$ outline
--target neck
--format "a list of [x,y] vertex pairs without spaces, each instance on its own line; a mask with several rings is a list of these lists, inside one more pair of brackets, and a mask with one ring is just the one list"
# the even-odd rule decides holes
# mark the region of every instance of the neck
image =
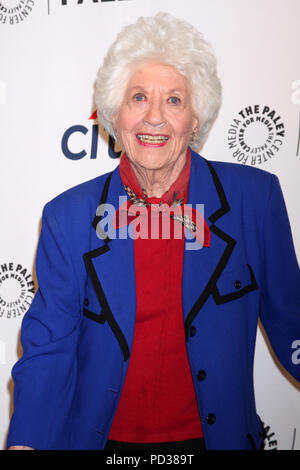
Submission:
[[146,193],[149,198],[152,197],[161,198],[162,196],[170,187],[176,180],[180,174],[186,162],[186,153],[183,153],[176,161],[170,164],[165,167],[158,169],[147,169],[138,165],[134,163],[132,165],[133,169],[141,187]]

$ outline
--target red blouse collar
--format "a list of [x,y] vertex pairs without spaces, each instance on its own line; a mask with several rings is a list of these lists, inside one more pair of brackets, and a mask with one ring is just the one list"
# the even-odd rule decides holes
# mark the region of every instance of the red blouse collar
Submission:
[[191,161],[191,153],[189,147],[186,154],[186,162],[177,179],[163,195],[161,198],[150,197],[149,199],[141,187],[130,161],[125,152],[121,157],[119,168],[121,180],[124,185],[129,186],[136,195],[141,198],[150,201],[148,202],[159,204],[160,202],[165,203],[171,206],[175,200],[182,199],[184,204],[187,204]]

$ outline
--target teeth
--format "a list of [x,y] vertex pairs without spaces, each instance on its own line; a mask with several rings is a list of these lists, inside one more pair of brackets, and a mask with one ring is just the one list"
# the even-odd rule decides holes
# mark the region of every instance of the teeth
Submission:
[[147,143],[160,143],[168,141],[169,137],[165,136],[159,135],[152,136],[152,135],[137,134],[137,138],[141,141]]

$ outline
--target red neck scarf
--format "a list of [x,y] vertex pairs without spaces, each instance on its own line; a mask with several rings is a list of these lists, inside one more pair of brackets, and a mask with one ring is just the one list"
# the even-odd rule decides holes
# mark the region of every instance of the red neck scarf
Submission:
[[[125,152],[121,158],[119,168],[121,179],[129,198],[119,209],[116,213],[114,219],[114,227],[119,228],[130,223],[141,215],[145,215],[149,210],[162,210],[163,205],[163,214],[168,216],[176,222],[181,224],[191,232],[202,246],[209,247],[210,243],[210,232],[207,224],[200,212],[186,205],[188,198],[188,191],[191,163],[191,154],[189,148],[186,155],[186,162],[180,174],[176,180],[162,196],[161,198],[151,197],[149,199],[145,191],[141,187],[130,161]],[[137,215],[137,206],[140,208]]]

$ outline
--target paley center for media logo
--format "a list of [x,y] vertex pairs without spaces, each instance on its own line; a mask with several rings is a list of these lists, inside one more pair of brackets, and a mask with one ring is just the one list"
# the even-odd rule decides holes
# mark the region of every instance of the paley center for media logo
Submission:
[[35,5],[35,0],[17,0],[13,1],[9,0],[0,0],[0,24],[4,24],[15,25],[20,23],[24,21],[28,17],[32,10]]
[[227,138],[228,146],[233,158],[238,162],[244,164],[249,164],[253,166],[260,165],[267,162],[277,154],[281,149],[283,145],[286,131],[284,123],[279,113],[269,106],[257,104],[247,106],[238,112],[229,127]]
[[35,293],[35,285],[31,274],[27,268],[24,265],[12,261],[8,262],[4,262],[0,263],[0,318],[4,318],[9,319],[22,317],[26,312],[30,306]]
[[[278,439],[275,433],[271,428],[270,425],[266,425],[263,421],[262,423],[263,427],[264,441],[264,449],[265,451],[272,450],[280,450],[280,445],[279,447]],[[292,427],[291,438],[291,442],[287,449],[285,450],[294,450],[295,448],[296,435],[297,431],[296,427]]]
[[[298,79],[299,80],[294,80],[291,85],[292,90],[291,101],[293,105],[300,105],[300,80]],[[298,112],[298,132],[297,141],[296,152],[296,156],[299,157],[300,149],[300,109]]]

